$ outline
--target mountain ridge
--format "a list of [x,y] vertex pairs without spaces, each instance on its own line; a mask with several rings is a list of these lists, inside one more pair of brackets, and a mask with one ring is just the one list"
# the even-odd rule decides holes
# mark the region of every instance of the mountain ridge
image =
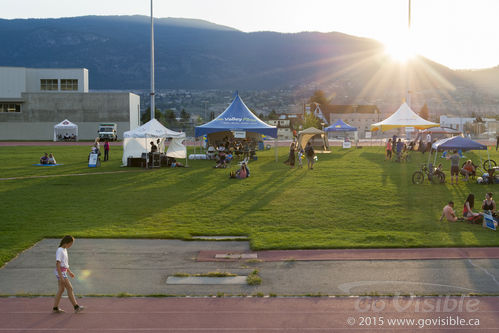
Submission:
[[[378,41],[337,32],[322,33],[318,32],[283,33],[270,31],[246,32],[202,20],[175,18],[155,18],[155,80],[157,89],[280,89],[286,87],[312,86],[334,90],[339,103],[385,100],[398,100],[406,94],[407,76],[415,99],[425,100],[470,90],[495,94],[496,68],[470,72],[457,71],[420,56],[412,60],[410,70],[392,61],[384,52],[383,45]],[[53,19],[0,19],[0,44],[8,45],[0,55],[0,66],[39,67],[80,67],[89,68],[90,89],[147,89],[150,84],[150,17],[135,15],[131,16],[87,16]]]

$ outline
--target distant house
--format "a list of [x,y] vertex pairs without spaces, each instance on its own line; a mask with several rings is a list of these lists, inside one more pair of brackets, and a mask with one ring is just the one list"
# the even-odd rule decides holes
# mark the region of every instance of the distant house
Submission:
[[324,121],[325,127],[332,124],[340,119],[349,125],[357,128],[358,130],[359,138],[365,138],[365,133],[370,130],[371,124],[381,121],[381,115],[380,111],[376,105],[321,105],[314,103],[310,109],[316,117]]
[[273,126],[276,126],[278,130],[278,139],[281,140],[285,140],[292,139],[293,137],[292,130],[290,126],[291,122],[290,123],[290,119],[280,119],[276,120],[267,120],[267,123]]
[[96,138],[99,123],[116,123],[118,127],[118,137],[122,137],[122,132],[139,127],[140,115],[140,96],[127,92],[89,92],[88,77],[88,70],[84,68],[50,69],[15,67],[0,67],[0,140],[53,140],[54,126],[65,118],[78,125],[78,139],[92,139]]

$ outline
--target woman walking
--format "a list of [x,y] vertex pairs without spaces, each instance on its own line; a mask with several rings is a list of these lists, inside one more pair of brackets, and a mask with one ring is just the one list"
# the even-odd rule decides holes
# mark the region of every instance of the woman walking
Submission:
[[68,258],[67,249],[73,245],[74,239],[72,236],[66,235],[61,241],[57,250],[56,255],[56,269],[55,273],[58,280],[58,290],[54,301],[53,312],[57,313],[61,313],[66,312],[59,307],[59,303],[63,293],[66,288],[69,298],[74,308],[75,313],[81,312],[85,307],[78,305],[74,295],[72,284],[69,280],[68,275],[72,278],[75,276],[69,268],[69,262]]

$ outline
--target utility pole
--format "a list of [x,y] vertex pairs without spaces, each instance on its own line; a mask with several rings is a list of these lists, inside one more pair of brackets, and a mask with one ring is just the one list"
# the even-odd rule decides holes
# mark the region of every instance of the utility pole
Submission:
[[153,7],[153,0],[151,0],[151,86],[150,99],[151,97],[150,104],[150,120],[155,119],[155,89],[154,80],[155,82],[154,75],[154,28]]
[[[407,59],[406,66],[407,75],[406,73],[407,85],[407,93],[406,100],[409,107],[411,107],[411,95],[412,91],[410,89],[410,60],[412,59]],[[408,29],[407,36],[409,40],[409,43],[413,43],[410,37],[411,29],[411,0],[408,0]]]

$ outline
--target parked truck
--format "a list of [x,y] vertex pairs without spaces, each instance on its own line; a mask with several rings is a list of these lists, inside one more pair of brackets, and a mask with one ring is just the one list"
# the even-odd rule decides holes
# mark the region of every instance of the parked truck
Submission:
[[98,132],[98,136],[101,141],[107,140],[112,141],[116,141],[117,139],[117,124],[115,123],[101,123],[99,126]]

